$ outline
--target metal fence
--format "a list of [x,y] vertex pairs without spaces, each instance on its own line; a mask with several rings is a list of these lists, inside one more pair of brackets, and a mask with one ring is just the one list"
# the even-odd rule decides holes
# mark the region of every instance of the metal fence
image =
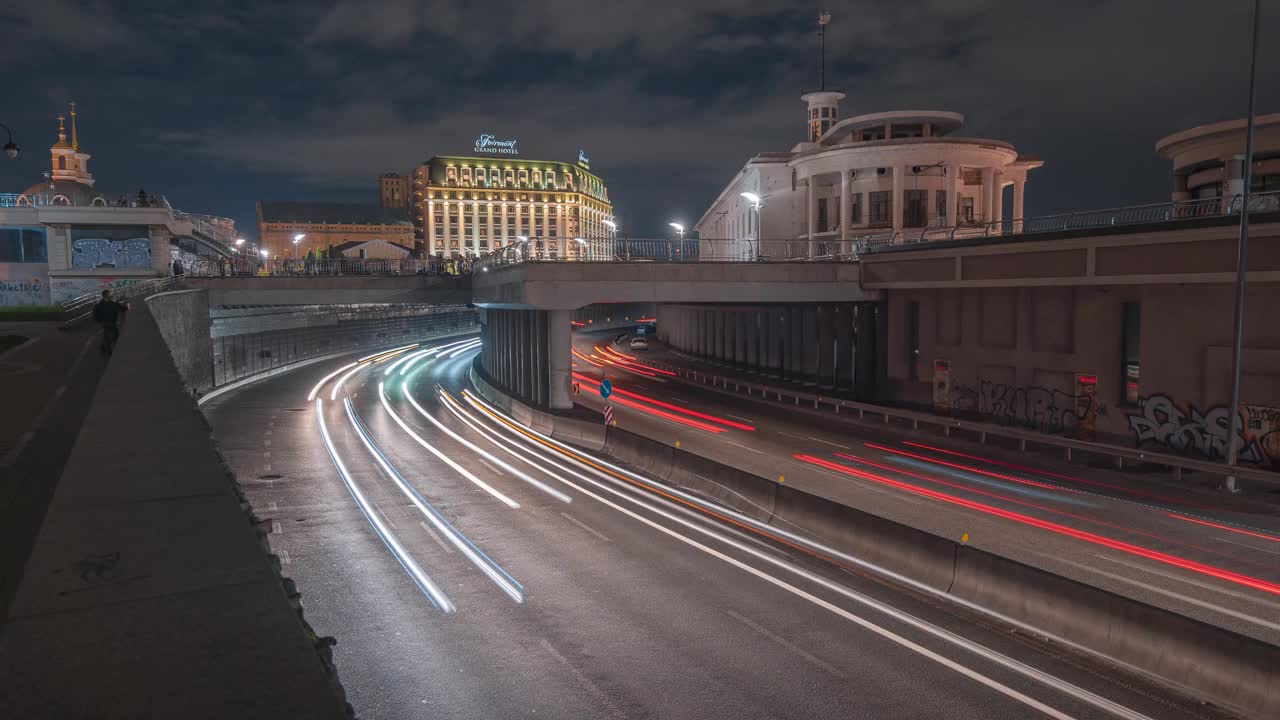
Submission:
[[372,347],[411,343],[429,339],[479,331],[478,311],[460,306],[442,306],[434,308],[425,308],[418,314],[393,317],[363,317],[368,314],[353,310],[336,311],[336,323],[291,329],[212,337],[214,385],[218,386],[279,367],[314,357]]
[[287,277],[361,275],[465,275],[471,273],[474,262],[469,258],[413,258],[391,259],[353,258],[314,259],[273,259],[259,260],[247,254],[224,260],[204,259],[181,268],[183,274],[195,277]]

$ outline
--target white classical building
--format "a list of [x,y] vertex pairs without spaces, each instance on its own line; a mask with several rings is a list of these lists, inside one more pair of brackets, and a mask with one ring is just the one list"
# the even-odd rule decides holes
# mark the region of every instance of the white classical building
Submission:
[[[1011,144],[996,140],[964,137],[954,134],[963,126],[963,114],[941,111],[892,111],[839,119],[838,104],[845,94],[826,90],[801,96],[808,106],[808,138],[787,152],[763,152],[746,163],[696,224],[700,240],[777,241],[807,240],[809,254],[847,252],[855,241],[871,239],[899,243],[973,234],[1020,231],[1027,172],[1044,164],[1040,160],[1019,155]],[[1004,189],[1012,187],[1011,212],[1005,209]],[[988,230],[988,223],[1004,221]]]

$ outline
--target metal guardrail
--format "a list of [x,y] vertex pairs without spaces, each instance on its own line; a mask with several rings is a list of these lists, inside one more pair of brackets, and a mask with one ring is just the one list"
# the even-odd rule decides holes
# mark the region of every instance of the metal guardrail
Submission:
[[725,392],[742,393],[768,401],[773,398],[778,402],[814,410],[830,409],[835,414],[855,414],[860,421],[868,416],[881,418],[885,426],[896,420],[901,426],[910,423],[912,430],[919,430],[921,425],[939,427],[947,438],[954,430],[976,434],[980,444],[986,444],[988,436],[1017,441],[1019,450],[1025,452],[1029,446],[1053,447],[1062,451],[1066,460],[1070,461],[1075,452],[1111,458],[1117,470],[1123,470],[1126,463],[1156,465],[1170,469],[1175,480],[1181,479],[1183,471],[1196,471],[1224,477],[1228,474],[1274,486],[1280,485],[1280,473],[1259,469],[1238,466],[1230,470],[1224,463],[1201,460],[1136,448],[1129,448],[933,414],[829,397],[817,394],[758,384],[689,369],[646,358],[645,363],[676,373],[677,377],[692,384],[707,385]]
[[[113,298],[118,301],[134,299],[165,291],[173,287],[177,280],[173,275],[142,280],[134,284],[112,288]],[[93,307],[101,298],[101,290],[66,300],[61,303],[64,320],[62,327],[69,327],[91,316]]]
[[225,260],[203,259],[182,268],[182,275],[205,278],[216,277],[291,277],[361,275],[397,276],[406,275],[466,275],[471,273],[474,262],[467,258],[452,259],[436,258],[373,259],[369,258],[296,259],[256,259],[247,254]]

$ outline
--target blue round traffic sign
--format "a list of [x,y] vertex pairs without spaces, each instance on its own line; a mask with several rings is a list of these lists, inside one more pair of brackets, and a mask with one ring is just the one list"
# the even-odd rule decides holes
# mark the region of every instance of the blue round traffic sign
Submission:
[[608,398],[612,392],[612,385],[610,380],[604,378],[601,382],[598,389],[602,398]]

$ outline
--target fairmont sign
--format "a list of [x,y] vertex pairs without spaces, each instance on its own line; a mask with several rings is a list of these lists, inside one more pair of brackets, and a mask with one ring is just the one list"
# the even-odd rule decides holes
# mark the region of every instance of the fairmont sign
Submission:
[[474,152],[481,153],[501,154],[510,155],[518,155],[517,143],[517,139],[506,139],[502,140],[496,139],[492,134],[482,134],[476,138]]
[[577,160],[578,164],[587,169],[589,169],[589,158],[585,154],[584,150],[580,149]]

